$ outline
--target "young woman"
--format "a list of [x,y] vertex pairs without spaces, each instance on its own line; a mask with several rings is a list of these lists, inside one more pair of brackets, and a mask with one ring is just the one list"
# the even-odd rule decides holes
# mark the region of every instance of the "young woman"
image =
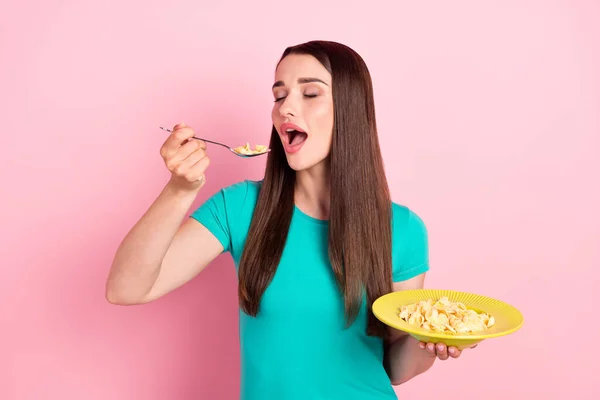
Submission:
[[241,368],[241,397],[247,400],[396,399],[392,385],[398,385],[429,369],[436,358],[459,357],[458,349],[419,343],[409,336],[382,325],[369,310],[374,299],[392,291],[423,287],[428,261],[427,231],[421,219],[407,208],[390,201],[377,134],[371,77],[362,58],[349,47],[333,42],[313,41],[286,49],[276,69],[273,88],[272,133],[264,179],[259,182],[245,181],[222,189],[192,213],[191,218],[181,223],[205,181],[209,160],[204,142],[189,140],[196,132],[184,124],[177,125],[160,150],[172,177],[151,207],[127,235],[117,252],[107,282],[107,299],[112,303],[126,305],[146,303],[163,296],[192,279],[223,251],[231,252],[239,277]]

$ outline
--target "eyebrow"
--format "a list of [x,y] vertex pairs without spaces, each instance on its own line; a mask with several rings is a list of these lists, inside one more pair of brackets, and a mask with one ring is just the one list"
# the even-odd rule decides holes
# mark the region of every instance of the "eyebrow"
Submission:
[[[320,79],[316,78],[299,78],[297,82],[300,84],[310,83],[314,82],[318,82],[328,86],[327,83]],[[285,85],[283,81],[279,81],[275,82],[272,87],[272,89],[283,86]]]

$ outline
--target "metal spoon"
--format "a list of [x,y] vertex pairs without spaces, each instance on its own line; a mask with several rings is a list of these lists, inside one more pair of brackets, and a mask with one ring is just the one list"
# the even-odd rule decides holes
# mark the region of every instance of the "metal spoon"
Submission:
[[[266,154],[271,151],[271,149],[267,149],[266,151],[260,153],[252,154],[245,154],[239,153],[232,148],[222,143],[217,142],[201,138],[195,137],[194,135],[193,139],[201,140],[210,143],[221,146],[226,148],[234,154],[240,157],[245,158],[249,158],[258,156]],[[160,129],[161,129],[168,132],[172,132],[172,130],[165,128],[161,126]]]

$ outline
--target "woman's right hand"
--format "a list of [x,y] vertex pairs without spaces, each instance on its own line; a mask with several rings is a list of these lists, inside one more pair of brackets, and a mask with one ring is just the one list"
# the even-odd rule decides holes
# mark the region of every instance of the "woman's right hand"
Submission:
[[194,192],[199,190],[206,182],[205,172],[210,164],[210,160],[206,154],[206,144],[203,140],[191,139],[195,134],[192,128],[180,123],[174,127],[171,133],[160,149],[160,153],[167,167],[172,175],[169,185],[179,190]]

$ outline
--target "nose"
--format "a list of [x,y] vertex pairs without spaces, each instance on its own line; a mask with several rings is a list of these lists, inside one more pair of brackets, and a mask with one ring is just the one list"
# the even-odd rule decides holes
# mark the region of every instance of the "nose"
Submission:
[[298,115],[297,106],[292,98],[290,97],[293,97],[289,95],[284,98],[282,103],[280,106],[279,111],[281,116],[284,117],[292,116],[296,116]]

